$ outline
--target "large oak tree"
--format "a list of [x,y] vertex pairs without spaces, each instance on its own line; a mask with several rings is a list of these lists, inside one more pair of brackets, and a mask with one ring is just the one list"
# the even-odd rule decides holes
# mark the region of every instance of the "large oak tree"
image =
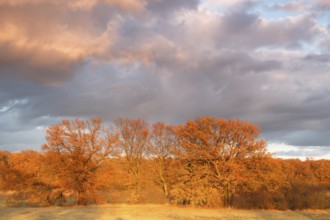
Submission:
[[199,180],[208,178],[209,187],[215,187],[222,195],[224,205],[228,206],[231,205],[235,191],[244,179],[242,166],[239,165],[241,159],[257,157],[262,157],[266,155],[265,141],[258,139],[259,135],[259,130],[257,126],[247,122],[243,122],[236,120],[225,120],[212,117],[205,117],[190,121],[183,125],[178,127],[177,132],[179,143],[179,147],[178,154],[189,171],[190,167],[198,165],[200,167],[207,166],[210,168],[199,174]]
[[97,185],[95,181],[95,174],[104,159],[116,153],[118,141],[118,134],[114,132],[110,127],[104,127],[100,118],[94,118],[89,121],[78,120],[78,119],[72,121],[64,120],[60,123],[51,126],[47,129],[46,140],[48,142],[41,147],[48,155],[50,164],[49,165],[54,173],[58,178],[59,184],[76,198],[78,205],[85,205],[91,202],[98,202]]

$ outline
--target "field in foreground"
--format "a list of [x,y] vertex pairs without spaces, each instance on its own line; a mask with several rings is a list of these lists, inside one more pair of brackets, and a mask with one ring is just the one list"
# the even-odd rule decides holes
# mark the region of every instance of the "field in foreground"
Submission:
[[281,220],[291,220],[295,219],[302,220],[307,220],[311,219],[316,220],[326,220],[330,219],[330,210],[290,211],[258,210],[245,210],[223,209],[182,208],[164,205],[102,205],[100,206],[76,207],[59,207],[37,208],[26,208],[0,207],[0,219],[38,220],[59,219],[65,219],[69,220],[74,219],[84,220],[93,219],[122,220],[137,219],[151,220],[149,219],[163,220],[167,219],[174,220],[203,220],[213,220],[217,219],[226,220],[224,219],[233,220]]

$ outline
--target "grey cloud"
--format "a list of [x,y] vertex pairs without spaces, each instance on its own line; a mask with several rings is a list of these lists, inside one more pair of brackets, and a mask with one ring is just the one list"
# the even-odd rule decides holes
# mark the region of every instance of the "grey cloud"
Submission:
[[227,12],[223,18],[223,24],[225,29],[224,31],[229,35],[234,34],[240,34],[249,29],[257,22],[258,22],[258,17],[256,14],[250,13],[246,10],[248,9],[243,8],[243,10],[235,10]]
[[329,10],[330,8],[330,4],[328,0],[315,0],[319,7],[324,10]]
[[304,57],[307,61],[313,61],[319,63],[324,63],[326,65],[330,63],[330,54],[309,54]]
[[315,130],[303,130],[299,131],[296,131],[286,135],[282,139],[287,143],[297,146],[330,146],[330,141],[328,137],[329,137],[330,133],[329,131]]
[[162,16],[167,15],[173,12],[176,12],[182,9],[195,9],[198,5],[199,1],[197,0],[149,0],[147,3],[147,7],[146,5],[147,10],[148,10],[158,14],[156,15],[160,15]]
[[317,23],[315,20],[315,14],[307,12],[297,16],[277,19],[265,19],[260,16],[257,11],[251,10],[258,4],[255,2],[247,2],[238,6],[236,5],[230,10],[226,11],[220,21],[217,38],[219,39],[218,43],[221,47],[225,46],[245,48],[253,48],[266,46],[269,47],[277,46],[282,47],[301,47],[301,43],[306,42],[312,42],[316,37],[322,35],[317,28]]
[[[139,70],[135,66],[117,69],[117,67],[111,67],[111,65],[106,65],[106,70],[101,66],[92,70],[82,71],[79,76],[68,82],[55,87],[45,89],[41,89],[40,93],[29,97],[28,105],[21,113],[21,117],[25,119],[30,119],[37,118],[41,115],[46,115],[52,117],[88,117],[99,116],[109,120],[122,116],[133,116],[137,114],[141,117],[145,117],[146,109],[141,109],[141,105],[153,99],[158,83],[158,79],[154,77],[148,72],[143,73],[143,69]],[[32,88],[27,87],[24,89],[28,90]]]
[[40,146],[44,141],[45,134],[45,130],[46,126],[59,121],[59,119],[51,118],[44,116],[40,116],[31,120],[27,120],[21,117],[24,111],[28,106],[29,101],[26,97],[25,99],[18,99],[6,102],[0,102],[0,106],[2,106],[0,113],[0,150],[17,151],[27,149],[31,149],[40,150]]
[[[41,148],[41,143],[44,143],[45,132],[39,132],[35,129],[32,129],[28,131],[15,132],[11,132],[9,133],[1,131],[0,137],[1,139],[0,150],[15,152],[20,151],[24,149],[29,149],[40,150]],[[13,140],[16,140],[14,144]]]
[[[119,1],[90,1],[93,6],[90,10],[78,10],[81,8],[67,8],[65,4],[38,1],[34,4],[28,4],[28,0],[21,2],[15,2],[9,5],[1,5],[0,10],[0,28],[3,28],[3,38],[0,38],[0,51],[2,51],[0,58],[0,76],[21,78],[48,84],[54,84],[61,83],[72,78],[73,74],[79,70],[78,66],[82,65],[87,58],[95,56],[111,57],[111,59],[118,59],[117,55],[126,57],[127,53],[118,52],[127,49],[127,41],[121,40],[126,48],[122,48],[119,43],[109,55],[105,55],[108,45],[113,43],[116,39],[111,36],[105,36],[111,22],[115,23],[129,12],[118,10],[118,6],[127,9],[132,2],[128,1],[121,2]],[[183,8],[190,9],[196,7],[198,1],[150,1],[148,4],[148,10],[152,10],[159,14],[178,10],[178,8]],[[131,22],[125,23],[131,25],[124,28],[132,28],[134,17]],[[103,37],[103,40],[98,42],[93,39]],[[80,5],[83,3],[76,1],[71,4]],[[125,32],[120,32],[121,37],[125,36]],[[67,38],[61,38],[61,35],[67,36]],[[140,15],[136,15],[143,19]],[[147,33],[143,33],[143,37]]]
[[304,159],[307,157],[311,157],[320,158],[324,157],[324,156],[329,154],[329,151],[325,148],[318,147],[314,147],[314,148],[301,149],[285,151],[279,151],[274,154],[277,156],[292,157]]
[[[223,17],[223,28],[219,28],[218,42],[219,46],[223,47],[225,46],[247,48],[280,46],[291,47],[301,47],[301,43],[306,42],[311,42],[320,34],[315,27],[316,23],[312,17],[308,16],[304,16],[298,17],[293,20],[289,18],[271,21],[263,20],[255,14],[252,14],[245,11],[240,11],[228,14]],[[250,36],[248,37],[241,37],[243,36]]]
[[21,78],[47,84],[54,84],[70,79],[72,76],[75,68],[81,64],[81,60],[68,60],[63,54],[53,51],[44,50],[36,48],[23,50],[12,45],[0,45],[0,51],[6,51],[6,53],[1,53],[0,58],[0,77],[6,77]]
[[17,151],[27,149],[31,149],[40,150],[40,145],[44,142],[45,132],[45,125],[50,125],[48,124],[54,123],[55,120],[44,117],[28,121],[25,120],[23,121],[16,117],[21,114],[20,110],[25,109],[21,106],[15,106],[15,108],[10,109],[5,112],[0,112],[0,150]]
[[[109,27],[109,21],[121,15],[129,12],[117,10],[108,2],[117,2],[111,1],[96,3],[91,10],[80,10],[76,8],[66,7],[66,4],[58,2],[50,2],[38,1],[34,4],[29,4],[23,0],[22,5],[18,2],[11,5],[0,5],[0,27],[2,34],[0,37],[0,77],[24,79],[46,84],[54,85],[72,79],[75,72],[79,71],[79,66],[83,65],[85,61],[91,57],[102,57],[104,53],[110,47],[110,43],[115,40]],[[127,4],[124,2],[119,4]]]
[[[25,12],[33,17],[21,22],[23,9],[4,15],[0,15],[4,19],[27,29],[22,32],[27,39],[34,40],[47,48],[49,37],[55,34],[78,37],[68,42],[54,41],[59,49],[32,47],[21,47],[16,41],[0,40],[0,50],[5,52],[0,54],[0,109],[4,109],[0,116],[0,146],[8,146],[17,134],[25,137],[16,145],[23,149],[24,142],[31,146],[33,137],[42,134],[34,130],[39,126],[46,126],[63,118],[67,118],[100,116],[108,121],[118,117],[140,117],[151,121],[162,120],[176,124],[198,116],[211,115],[227,118],[237,118],[259,124],[263,131],[263,136],[271,141],[283,142],[304,147],[311,146],[329,146],[330,115],[329,82],[329,53],[309,53],[303,49],[304,44],[310,45],[315,51],[320,49],[317,42],[328,33],[320,33],[319,24],[313,13],[309,13],[290,18],[268,20],[252,10],[256,3],[240,6],[234,6],[221,14],[206,13],[201,10],[195,10],[197,1],[150,1],[145,7],[145,13],[139,14],[125,12],[104,2],[95,4],[91,9],[74,11],[56,6],[50,14],[48,22],[34,25],[34,21],[44,16],[27,8]],[[35,145],[40,145],[40,139],[36,138]],[[0,27],[4,27],[6,22],[1,20]],[[45,14],[50,9],[45,6]],[[60,17],[54,15],[58,10]],[[182,9],[187,13],[179,14]]]

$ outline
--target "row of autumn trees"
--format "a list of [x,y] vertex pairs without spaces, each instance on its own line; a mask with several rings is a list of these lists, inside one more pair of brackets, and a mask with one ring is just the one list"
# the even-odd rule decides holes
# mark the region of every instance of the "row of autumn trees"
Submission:
[[329,190],[330,182],[330,161],[326,160],[315,161],[285,160],[272,158],[265,148],[265,141],[259,139],[259,128],[251,123],[234,120],[225,120],[212,117],[206,117],[188,121],[185,125],[174,126],[159,122],[149,125],[146,121],[139,119],[118,119],[106,127],[101,119],[64,121],[49,127],[46,131],[46,143],[42,147],[42,153],[30,150],[16,153],[0,152],[0,191],[9,192],[8,204],[25,203],[38,206],[77,204],[82,205],[105,202],[156,203],[168,202],[173,204],[222,207],[295,209],[300,208],[330,208]]

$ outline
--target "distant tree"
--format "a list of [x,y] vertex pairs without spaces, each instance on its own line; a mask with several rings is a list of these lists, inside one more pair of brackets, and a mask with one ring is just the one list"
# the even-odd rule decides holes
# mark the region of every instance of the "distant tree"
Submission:
[[114,121],[120,133],[120,141],[119,143],[122,151],[123,159],[123,164],[125,168],[129,174],[131,179],[129,184],[133,190],[132,201],[137,202],[139,201],[142,184],[142,163],[144,159],[146,152],[147,145],[149,140],[149,132],[148,123],[143,120],[139,119],[130,119],[120,118]]
[[173,152],[175,148],[177,141],[175,134],[175,130],[174,126],[168,125],[162,122],[158,122],[153,124],[151,129],[150,136],[150,143],[148,149],[149,158],[152,160],[152,164],[156,174],[156,181],[158,185],[160,185],[166,197],[169,198],[171,179],[170,172],[171,164],[173,164]]
[[71,201],[79,205],[86,205],[90,203],[99,203],[109,199],[114,202],[165,202],[167,198],[170,203],[198,206],[228,206],[240,208],[287,209],[330,208],[330,198],[328,194],[330,183],[330,160],[305,160],[272,158],[265,148],[265,141],[260,139],[258,127],[248,122],[220,119],[212,117],[205,117],[187,121],[184,125],[174,126],[158,122],[149,127],[146,121],[139,119],[117,119],[113,126],[104,126],[99,118],[88,120],[65,120],[46,129],[46,144],[42,145],[43,152],[28,150],[13,153],[0,150],[0,192],[7,191],[8,204],[25,204],[35,206],[43,206],[67,204]]
[[0,186],[0,191],[6,191],[8,187],[8,177],[10,170],[9,158],[10,153],[5,151],[0,151]]
[[317,161],[309,161],[311,165],[311,169],[312,169],[315,176],[315,177],[320,184],[326,185],[330,185],[330,160],[319,160]]
[[42,146],[43,151],[47,153],[49,160],[49,165],[58,178],[57,179],[62,188],[72,193],[76,200],[78,205],[86,205],[90,202],[98,202],[97,185],[95,181],[95,175],[101,164],[107,157],[113,155],[117,152],[118,138],[118,134],[114,132],[110,127],[107,128],[102,125],[102,120],[98,118],[94,118],[89,121],[78,120],[78,119],[72,121],[64,120],[60,123],[50,126],[47,130],[46,138],[47,143]]
[[49,176],[43,162],[45,161],[43,155],[35,151],[29,150],[16,153],[9,153],[1,154],[0,159],[0,167],[1,171],[0,178],[0,184],[1,190],[6,191],[12,191],[13,193],[11,197],[9,197],[9,203],[13,203],[22,202],[37,206],[47,206],[53,203],[54,199],[53,195],[57,188],[56,184],[50,181],[49,180]]

